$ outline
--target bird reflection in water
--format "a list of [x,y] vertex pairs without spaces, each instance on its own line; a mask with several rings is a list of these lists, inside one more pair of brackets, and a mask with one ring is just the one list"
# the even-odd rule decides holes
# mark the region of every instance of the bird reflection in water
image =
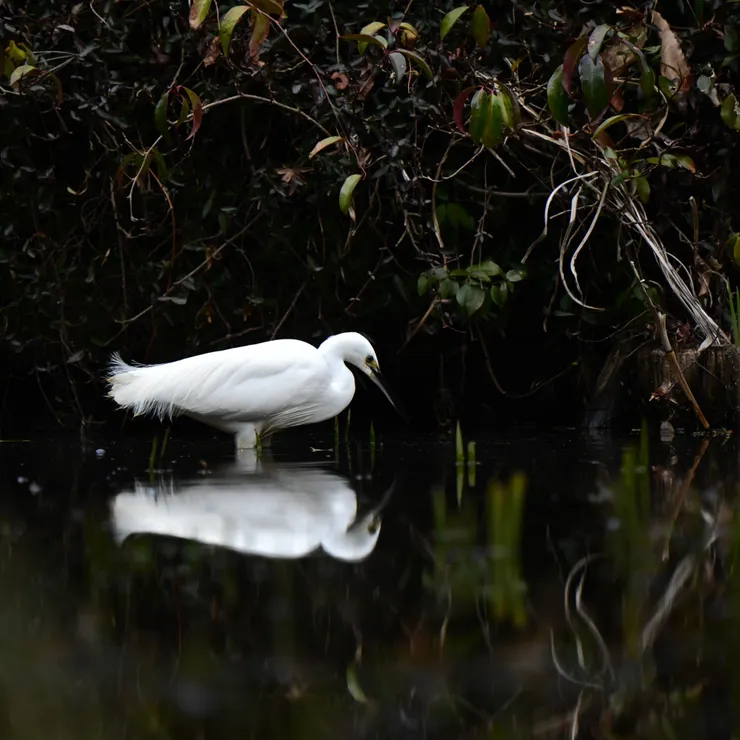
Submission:
[[391,494],[392,486],[378,506],[359,516],[357,494],[344,475],[312,465],[279,463],[256,457],[253,452],[245,451],[239,454],[236,462],[216,471],[207,478],[157,482],[155,486],[136,481],[133,490],[125,490],[116,495],[111,505],[112,526],[119,543],[134,534],[164,535],[231,549],[239,552],[271,558],[297,559],[321,551],[336,559],[348,562],[359,562],[368,557],[376,546],[381,528],[380,511]]

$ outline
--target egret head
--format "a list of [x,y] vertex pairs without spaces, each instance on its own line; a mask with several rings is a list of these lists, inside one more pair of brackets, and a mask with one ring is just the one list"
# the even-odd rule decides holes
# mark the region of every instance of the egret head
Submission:
[[340,342],[342,359],[356,367],[372,380],[374,384],[378,386],[395,409],[401,413],[397,403],[393,399],[380,371],[376,353],[369,341],[361,334],[354,332],[349,332],[334,336]]

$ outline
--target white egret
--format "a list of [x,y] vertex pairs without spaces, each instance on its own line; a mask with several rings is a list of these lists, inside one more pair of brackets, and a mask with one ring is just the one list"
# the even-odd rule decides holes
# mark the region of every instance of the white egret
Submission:
[[381,389],[393,406],[397,408],[383,381],[374,349],[366,338],[354,331],[328,337],[318,348],[300,340],[282,339],[198,355],[169,363],[154,365],[128,365],[117,353],[112,356],[108,380],[110,384],[109,396],[121,407],[133,409],[135,415],[152,413],[161,418],[183,414],[223,431],[234,433],[237,449],[251,449],[259,446],[278,430],[327,420],[337,415],[349,405],[355,393],[355,378],[345,362],[357,367]]
[[378,508],[360,515],[356,494],[347,478],[327,470],[297,465],[273,464],[254,473],[242,474],[239,469],[210,479],[184,481],[178,484],[163,482],[157,487],[136,481],[133,489],[119,492],[111,504],[112,527],[119,542],[134,534],[164,535],[227,548],[243,553],[271,558],[300,559],[322,550],[331,557],[348,562],[360,562],[369,556],[377,545],[381,524]]

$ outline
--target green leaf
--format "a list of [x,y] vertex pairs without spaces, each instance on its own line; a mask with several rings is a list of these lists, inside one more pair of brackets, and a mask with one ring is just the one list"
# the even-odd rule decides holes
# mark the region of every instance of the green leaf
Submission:
[[635,186],[638,197],[643,204],[648,204],[650,197],[650,186],[646,177],[642,175],[637,175],[634,179]]
[[740,234],[734,232],[729,238],[726,243],[726,247],[736,265],[740,266]]
[[514,130],[521,120],[520,108],[516,97],[510,89],[502,83],[499,83],[499,105],[501,109],[502,117],[504,126],[509,129]]
[[478,4],[475,8],[471,21],[471,27],[472,33],[477,45],[481,48],[485,48],[490,37],[491,29],[491,25],[489,17],[482,5]]
[[502,137],[503,125],[503,114],[501,102],[501,96],[491,93],[489,96],[488,114],[483,132],[481,136],[481,143],[487,148],[492,149],[500,143]]
[[353,699],[359,703],[368,704],[368,699],[361,687],[358,680],[355,665],[354,663],[348,666],[346,673],[346,681],[348,690]]
[[469,133],[474,143],[479,144],[487,121],[488,111],[490,101],[488,93],[484,89],[479,89],[474,95],[471,101],[471,115],[469,125]]
[[431,285],[431,279],[428,273],[424,273],[420,274],[417,283],[417,292],[419,296],[423,296],[428,292]]
[[627,114],[621,114],[610,117],[601,123],[592,134],[592,139],[597,139],[598,135],[611,126],[630,118],[639,118],[645,121],[645,116],[638,114],[631,113]]
[[694,162],[692,158],[687,155],[683,154],[675,154],[675,159],[677,164],[681,167],[695,174],[696,172],[696,167]]
[[160,98],[155,107],[154,116],[155,127],[160,134],[166,135],[168,127],[167,126],[167,112],[169,97],[169,91],[166,91]]
[[192,107],[193,117],[193,122],[191,131],[186,140],[194,138],[202,123],[203,111],[202,103],[200,97],[194,91],[186,87],[182,87],[189,100]]
[[4,51],[11,60],[15,63],[23,63],[28,62],[32,64],[33,60],[29,58],[30,51],[27,46],[23,43],[16,44],[14,40],[11,39]]
[[588,39],[587,46],[587,50],[590,57],[594,62],[599,53],[608,33],[613,29],[609,24],[600,24],[591,33]]
[[331,136],[326,138],[319,141],[313,148],[309,154],[309,159],[311,159],[315,156],[321,151],[327,147],[339,142],[347,140],[342,136]]
[[678,89],[678,81],[670,79],[662,75],[658,76],[658,87],[665,96],[670,99],[675,95]]
[[165,162],[164,158],[160,151],[155,147],[152,151],[152,155],[154,159],[157,171],[157,176],[161,182],[165,182],[168,176],[168,169]]
[[429,80],[433,80],[433,73],[431,67],[421,55],[413,50],[399,49],[398,53],[402,54],[417,63],[422,71]]
[[640,84],[642,94],[645,98],[649,98],[655,93],[655,72],[648,66],[646,62],[644,67],[641,69]]
[[468,317],[472,316],[480,309],[484,302],[485,298],[485,291],[479,287],[466,283],[460,287],[456,294],[456,300],[458,304],[465,312]]
[[454,297],[458,291],[459,287],[458,283],[454,279],[446,278],[440,282],[439,292],[441,299],[449,299]]
[[192,30],[196,30],[201,26],[207,15],[211,5],[212,0],[192,0],[189,17],[189,24]]
[[488,283],[492,279],[485,272],[474,270],[470,268],[467,271],[467,276],[473,279]]
[[727,51],[732,54],[740,51],[740,38],[737,27],[732,25],[725,25],[724,30],[724,46]]
[[34,65],[25,64],[15,68],[12,73],[10,77],[9,82],[11,86],[15,86],[19,82],[21,78],[30,73],[38,70]]
[[493,285],[490,290],[490,295],[493,302],[499,307],[503,307],[507,301],[509,292],[507,283],[504,282],[498,285]]
[[740,111],[734,93],[730,93],[721,104],[720,114],[723,121],[728,127],[734,130],[740,130]]
[[502,274],[502,271],[498,264],[497,264],[491,260],[487,260],[479,264],[471,266],[471,270],[479,271],[484,273],[489,276],[494,277]]
[[523,269],[512,269],[507,272],[505,278],[507,282],[511,283],[515,283],[520,281],[524,279],[525,273]]
[[679,167],[686,169],[694,173],[696,172],[696,168],[694,162],[688,155],[682,154],[676,154],[667,152],[660,155],[660,157],[650,157],[645,160],[649,163],[659,165],[672,169]]
[[269,34],[270,26],[270,18],[264,14],[252,12],[253,24],[249,45],[249,56],[253,59],[257,59],[262,45]]
[[389,53],[388,58],[393,70],[396,80],[396,84],[400,84],[407,70],[407,64],[405,56],[397,51]]
[[221,19],[219,30],[219,36],[222,49],[224,56],[227,56],[233,33],[236,25],[246,11],[249,10],[249,6],[243,5],[230,8]]
[[461,204],[452,202],[454,203],[443,204],[438,207],[438,217],[441,223],[442,219],[439,214],[442,209],[446,219],[454,228],[461,227],[469,231],[473,231],[475,227],[475,223],[473,218]]
[[659,157],[648,157],[645,161],[651,164],[660,165],[664,166],[668,168],[675,168],[675,160],[671,154],[664,154]]
[[606,85],[604,64],[600,57],[594,60],[587,54],[582,57],[579,67],[581,83],[589,114],[593,118],[602,112],[609,103],[609,96]]
[[351,203],[354,191],[357,185],[362,178],[361,174],[352,174],[346,178],[341,188],[339,196],[339,206],[342,213],[347,214]]
[[554,119],[563,126],[569,126],[568,97],[563,85],[563,65],[561,64],[554,72],[551,76],[547,84],[547,97],[548,107]]
[[631,51],[636,55],[640,69],[640,88],[642,96],[647,100],[655,94],[655,84],[656,80],[654,72],[648,63],[644,53],[639,49],[630,44]]
[[440,40],[443,41],[454,25],[469,8],[471,6],[460,6],[447,13],[442,19],[440,27]]
[[[376,33],[386,26],[386,24],[382,22],[376,21],[368,24],[360,30],[360,35],[374,37]],[[358,51],[360,55],[364,54],[367,48],[369,42],[363,41],[358,41]]]
[[252,0],[251,4],[257,8],[269,14],[282,15],[284,8],[284,0]]
[[374,21],[364,26],[360,31],[361,35],[362,34],[373,36],[380,30],[386,26],[385,22]]
[[345,40],[354,40],[377,46],[384,49],[387,48],[387,42],[385,38],[378,36],[372,36],[364,34],[349,34],[338,37]]

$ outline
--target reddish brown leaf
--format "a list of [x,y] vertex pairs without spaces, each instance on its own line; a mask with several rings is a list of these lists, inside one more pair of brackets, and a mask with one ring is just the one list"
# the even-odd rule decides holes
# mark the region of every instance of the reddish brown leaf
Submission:
[[331,80],[337,80],[333,83],[335,88],[339,91],[346,89],[349,83],[349,80],[346,74],[338,72],[334,72],[331,76]]
[[192,0],[189,15],[189,24],[192,30],[196,30],[201,26],[207,15],[213,0]]
[[458,128],[462,133],[467,134],[466,130],[463,123],[463,116],[464,106],[468,98],[479,87],[471,86],[464,90],[456,97],[453,108],[453,118]]
[[367,67],[361,72],[360,85],[357,94],[360,99],[366,99],[374,87],[374,71],[371,67]]
[[568,95],[572,97],[571,88],[572,80],[572,76],[579,59],[586,47],[588,42],[588,36],[582,36],[573,43],[565,52],[563,64],[563,86]]
[[270,27],[270,20],[266,15],[252,11],[252,31],[249,46],[249,52],[250,58],[257,60],[259,57],[260,50],[263,43],[269,33]]
[[616,149],[615,144],[608,132],[605,129],[597,133],[597,134],[594,138],[599,145],[602,149],[602,150],[607,148]]
[[267,13],[282,15],[284,11],[284,0],[252,0],[252,4],[259,9]]
[[691,71],[681,48],[680,41],[666,20],[656,11],[652,11],[652,22],[657,27],[661,40],[661,55],[660,74],[670,80],[679,80],[679,91],[686,92],[690,89]]
[[203,58],[203,63],[205,67],[210,66],[215,63],[221,52],[219,41],[219,37],[214,37],[211,41]]
[[[610,97],[613,95],[615,88],[615,83],[613,73],[611,69],[606,65],[604,65],[604,78],[607,91]],[[603,64],[603,58],[602,61]]]
[[624,108],[625,102],[621,90],[617,89],[612,96],[610,102],[611,106],[616,112],[620,113]]
[[184,93],[189,100],[192,109],[193,119],[191,131],[186,140],[194,138],[202,123],[203,111],[202,103],[200,97],[192,90],[184,86],[178,86],[177,90],[179,94]]

